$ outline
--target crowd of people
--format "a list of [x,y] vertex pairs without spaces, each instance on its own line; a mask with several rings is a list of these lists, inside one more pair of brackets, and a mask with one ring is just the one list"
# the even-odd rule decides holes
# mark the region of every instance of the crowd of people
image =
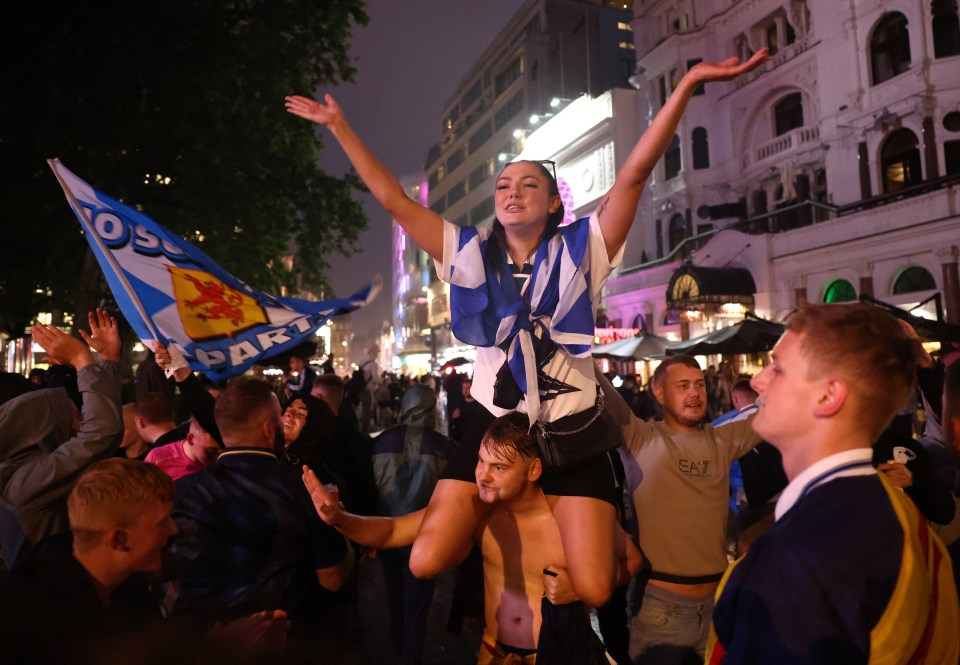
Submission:
[[[6,568],[0,587],[0,644],[5,662],[361,662],[353,624],[358,558],[376,550],[382,561],[396,662],[422,663],[435,576],[479,553],[478,572],[459,576],[464,588],[482,588],[484,628],[474,661],[479,664],[956,663],[960,657],[960,619],[954,570],[960,418],[960,353],[947,344],[938,359],[928,355],[913,329],[883,310],[860,304],[798,306],[762,373],[739,378],[729,363],[704,371],[691,356],[663,358],[643,394],[630,385],[617,391],[595,367],[591,356],[597,300],[607,277],[619,262],[647,177],[668,146],[687,102],[701,84],[740,76],[767,60],[763,49],[747,62],[698,63],[684,76],[627,158],[610,190],[590,217],[565,225],[556,175],[541,162],[511,162],[497,177],[493,228],[459,228],[415,202],[353,132],[335,100],[287,97],[287,110],[329,129],[375,197],[435,262],[439,277],[450,284],[451,328],[459,340],[478,347],[474,373],[415,382],[383,374],[372,346],[351,377],[340,377],[292,352],[286,381],[276,385],[248,376],[215,385],[177,363],[160,343],[138,370],[133,405],[122,405],[117,321],[102,310],[91,314],[79,340],[50,325],[34,325],[32,337],[64,375],[3,378],[0,408],[0,547]],[[920,396],[928,423],[919,441],[903,425]],[[437,392],[447,396],[447,434],[437,431]]]
[[[660,362],[647,386],[660,414],[646,415],[628,382],[618,389],[597,373],[607,412],[623,436],[624,484],[613,541],[619,556],[613,594],[599,602],[584,602],[572,586],[561,536],[541,483],[545,464],[525,413],[495,417],[472,398],[470,377],[455,373],[413,381],[379,377],[400,387],[395,422],[372,439],[359,429],[361,406],[348,398],[348,378],[315,370],[304,384],[304,366],[293,359],[287,380],[279,384],[243,377],[215,387],[185,367],[144,381],[154,388],[121,405],[117,323],[103,311],[92,313],[82,340],[45,325],[32,331],[52,363],[75,370],[74,385],[50,387],[6,374],[0,416],[0,549],[7,569],[0,585],[0,630],[6,662],[106,662],[121,652],[131,663],[183,658],[172,641],[193,639],[190,658],[255,662],[362,662],[352,623],[359,594],[356,558],[376,551],[383,570],[396,663],[422,663],[435,580],[411,573],[411,555],[435,496],[470,481],[476,490],[480,520],[452,563],[461,563],[475,546],[483,563],[475,576],[461,575],[459,583],[482,588],[484,628],[476,663],[612,663],[775,662],[871,662],[872,654],[904,654],[900,662],[955,662],[960,645],[954,562],[960,418],[960,352],[947,344],[936,359],[923,352],[912,330],[871,306],[806,306],[793,316],[765,371],[731,383],[729,410],[709,424],[707,374],[693,358],[675,355]],[[927,409],[922,436],[904,435],[894,417],[905,403]],[[730,568],[729,527],[732,518],[742,558]],[[170,364],[170,355],[160,346],[153,360],[159,372]],[[595,607],[601,636],[591,628],[590,607]],[[437,431],[445,414],[452,437]],[[450,402],[442,415],[438,393]]]

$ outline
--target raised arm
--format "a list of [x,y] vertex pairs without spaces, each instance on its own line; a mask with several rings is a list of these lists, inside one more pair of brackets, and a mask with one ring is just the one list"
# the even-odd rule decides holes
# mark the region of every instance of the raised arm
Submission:
[[330,94],[326,94],[323,102],[300,96],[287,96],[285,104],[288,112],[326,127],[338,142],[361,178],[374,196],[415,242],[435,260],[442,261],[443,235],[442,220],[440,216],[409,198],[397,179],[372,153],[347,123],[342,110]]
[[309,467],[303,466],[303,481],[309,492],[317,513],[324,522],[335,528],[349,540],[374,549],[389,549],[411,545],[417,534],[426,509],[393,518],[385,517],[364,517],[347,512],[332,498]]
[[[82,398],[79,431],[47,454],[31,456],[24,460],[3,460],[0,464],[0,497],[7,505],[19,508],[47,506],[69,493],[74,478],[93,461],[112,455],[124,434],[120,399],[121,379],[116,361],[120,344],[116,321],[98,309],[96,315],[90,314],[91,333],[83,335],[101,355],[101,362],[95,362],[86,343],[65,333],[54,326],[35,325],[32,330],[33,338],[47,353],[47,360],[55,364],[70,364],[77,370],[77,382]],[[47,399],[45,392],[36,399]]]
[[732,79],[755,68],[768,59],[766,48],[759,50],[749,61],[742,64],[734,57],[720,63],[703,62],[696,65],[685,75],[648,128],[644,132],[619,171],[612,187],[597,208],[597,215],[609,257],[613,258],[625,241],[634,219],[642,191],[653,168],[663,155],[673,139],[677,126],[689,100],[697,87],[707,82]]
[[[222,438],[215,420],[214,413],[215,399],[200,383],[189,367],[181,367],[173,371],[173,376],[176,382],[187,409],[201,427],[214,438],[219,445],[223,445]],[[153,349],[155,354],[155,360],[158,366],[165,371],[171,366],[173,361],[168,348],[158,342]]]

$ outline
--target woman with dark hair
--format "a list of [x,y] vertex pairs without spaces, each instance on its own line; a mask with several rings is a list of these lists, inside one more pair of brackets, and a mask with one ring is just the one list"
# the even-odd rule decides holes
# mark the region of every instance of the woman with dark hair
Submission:
[[377,500],[377,493],[373,478],[372,462],[369,449],[363,450],[336,440],[337,418],[325,401],[316,397],[308,395],[295,398],[288,403],[282,417],[284,440],[284,451],[278,451],[279,457],[300,468],[306,464],[321,478],[338,486],[341,499],[350,509],[364,515],[372,514]]
[[[592,364],[595,307],[606,279],[619,262],[647,178],[673,139],[681,114],[697,87],[706,82],[731,79],[758,66],[767,58],[764,49],[741,66],[735,57],[721,63],[699,63],[688,72],[626,159],[613,185],[591,216],[560,227],[564,212],[555,175],[537,160],[508,163],[496,178],[494,228],[458,227],[408,197],[401,184],[352,131],[336,101],[328,94],[322,102],[298,96],[285,98],[288,112],[325,126],[339,143],[369,190],[413,240],[435,260],[439,277],[450,284],[451,328],[461,342],[478,346],[473,389],[475,398],[497,417],[515,410],[525,412],[538,441],[545,469],[541,481],[560,531],[570,577],[576,594],[589,605],[602,605],[624,574],[612,547],[623,469],[615,449],[622,443],[619,431],[605,412]],[[431,577],[456,561],[486,508],[479,502],[476,485],[440,481],[413,547],[411,569],[418,577]],[[447,479],[472,482],[477,457],[469,449],[448,465]]]

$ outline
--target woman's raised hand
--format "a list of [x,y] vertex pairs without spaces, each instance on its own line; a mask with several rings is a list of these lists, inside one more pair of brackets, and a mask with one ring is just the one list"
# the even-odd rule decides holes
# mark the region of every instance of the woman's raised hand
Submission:
[[762,48],[747,61],[741,64],[738,57],[732,57],[720,63],[706,62],[699,63],[690,70],[689,75],[699,83],[730,80],[754,69],[769,59],[767,48]]
[[285,105],[288,112],[321,125],[328,127],[339,121],[344,120],[343,111],[330,94],[325,94],[323,102],[305,97],[294,95],[285,97]]

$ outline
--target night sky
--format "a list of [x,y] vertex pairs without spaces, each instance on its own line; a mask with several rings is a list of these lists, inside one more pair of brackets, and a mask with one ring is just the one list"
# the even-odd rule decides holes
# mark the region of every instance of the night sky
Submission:
[[[441,0],[367,0],[368,26],[356,28],[351,41],[351,56],[358,71],[355,82],[329,91],[344,109],[349,123],[380,159],[398,177],[422,170],[427,149],[439,141],[442,107],[452,96],[462,77],[523,4],[515,0],[487,0],[465,3]],[[369,220],[368,230],[360,242],[362,252],[351,257],[333,257],[330,281],[338,296],[347,296],[379,270],[386,284],[379,298],[367,308],[351,315],[353,332],[367,336],[377,332],[382,321],[390,319],[390,218],[369,195],[363,199]],[[337,176],[350,167],[335,141],[328,134],[320,167]]]

